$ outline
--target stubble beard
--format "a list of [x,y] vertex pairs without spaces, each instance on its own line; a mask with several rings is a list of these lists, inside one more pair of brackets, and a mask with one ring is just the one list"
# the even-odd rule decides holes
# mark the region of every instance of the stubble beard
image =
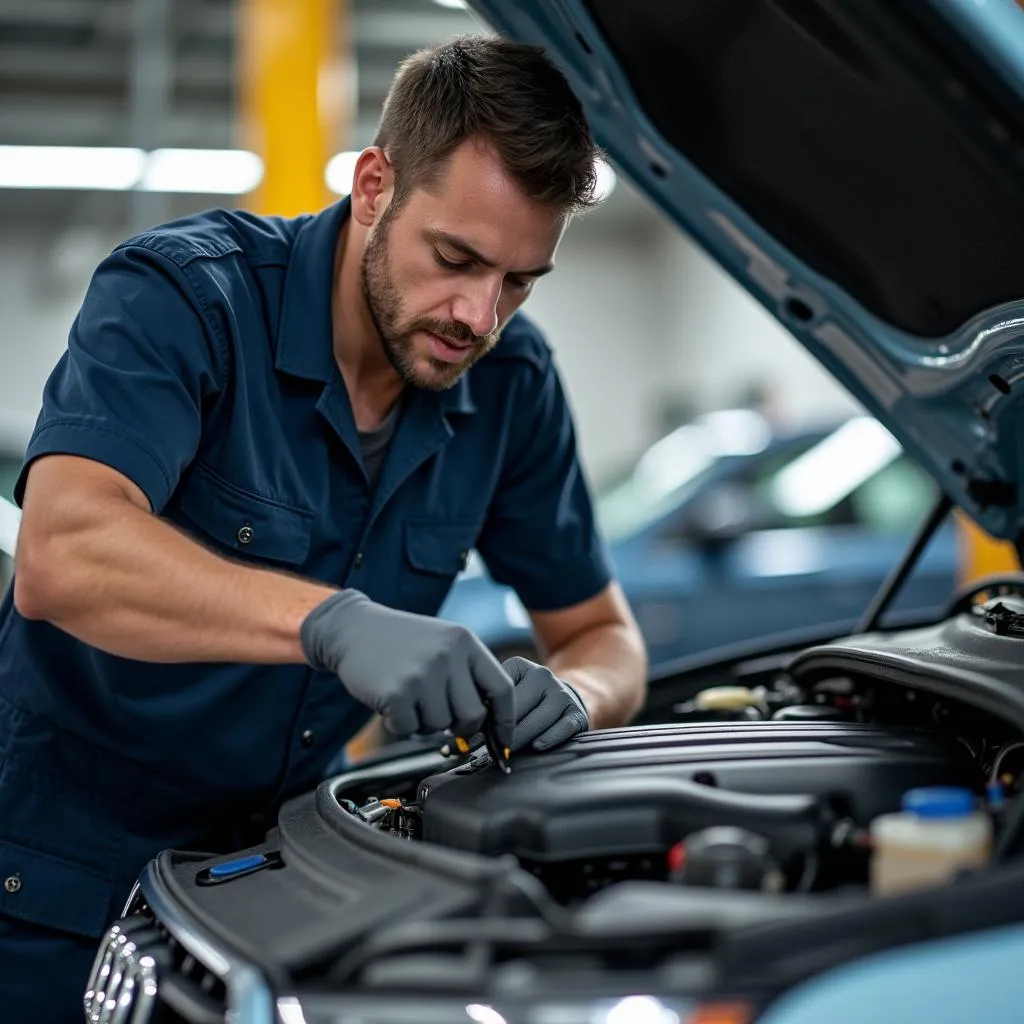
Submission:
[[[466,324],[456,321],[419,320],[403,324],[402,303],[398,288],[391,273],[388,249],[388,235],[395,211],[393,202],[365,246],[361,262],[361,282],[364,301],[386,357],[401,379],[410,386],[435,391],[444,391],[454,386],[462,375],[498,343],[501,328],[482,338],[476,336]],[[473,350],[459,363],[449,363],[431,356],[424,357],[429,370],[424,372],[423,357],[417,357],[413,334],[425,330],[461,343],[474,342]]]

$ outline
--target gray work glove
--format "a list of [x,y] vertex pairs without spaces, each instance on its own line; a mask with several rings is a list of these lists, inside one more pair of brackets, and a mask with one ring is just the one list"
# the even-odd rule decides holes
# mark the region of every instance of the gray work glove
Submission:
[[510,748],[516,721],[513,683],[487,647],[465,627],[439,619],[392,609],[374,602],[357,590],[347,589],[332,595],[311,611],[301,625],[300,640],[304,655],[310,666],[335,673],[349,694],[381,715],[385,726],[397,736],[448,731],[465,738],[480,730],[488,714],[498,743]]
[[581,699],[572,687],[558,678],[547,668],[520,657],[513,657],[503,662],[503,667],[515,683],[515,734],[512,749],[519,750],[530,743],[536,751],[543,751],[560,744],[577,734],[588,730],[590,726],[588,713]]

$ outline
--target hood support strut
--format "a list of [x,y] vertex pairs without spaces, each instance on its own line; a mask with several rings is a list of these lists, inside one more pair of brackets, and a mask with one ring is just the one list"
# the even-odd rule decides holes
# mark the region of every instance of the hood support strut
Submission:
[[871,632],[878,627],[882,616],[897,596],[902,586],[912,571],[933,535],[946,519],[953,506],[952,500],[946,494],[941,494],[925,521],[923,522],[904,555],[892,570],[875,595],[856,629],[857,633]]

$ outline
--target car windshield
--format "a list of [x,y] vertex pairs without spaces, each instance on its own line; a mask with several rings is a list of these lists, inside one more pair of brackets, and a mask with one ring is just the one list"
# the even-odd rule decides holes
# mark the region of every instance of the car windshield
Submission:
[[629,471],[603,484],[596,496],[597,515],[607,537],[612,541],[636,534],[707,487],[713,476],[726,480],[747,509],[749,519],[766,527],[809,526],[835,523],[837,510],[853,501],[862,512],[857,518],[872,522],[879,529],[911,529],[932,498],[933,487],[924,473],[906,465],[900,445],[884,427],[870,417],[855,417],[832,430],[812,432],[798,439],[769,441],[769,437],[749,430],[745,435],[722,433],[721,422],[710,417],[677,429],[648,449]]
[[635,534],[658,519],[668,510],[679,506],[691,494],[699,489],[721,460],[758,453],[769,444],[771,428],[757,413],[741,410],[724,410],[703,416],[674,430],[649,448],[625,471],[605,481],[596,491],[595,510],[598,521],[607,539],[613,541]]

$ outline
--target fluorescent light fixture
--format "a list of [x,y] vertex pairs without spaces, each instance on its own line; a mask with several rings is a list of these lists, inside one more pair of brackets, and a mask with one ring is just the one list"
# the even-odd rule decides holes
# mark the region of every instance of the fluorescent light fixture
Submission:
[[901,447],[894,437],[876,420],[869,417],[853,418],[793,461],[778,474],[772,486],[772,497],[778,509],[785,514],[795,517],[818,515],[832,508],[901,454]]
[[263,164],[257,154],[242,150],[159,149],[149,153],[135,148],[0,146],[0,188],[65,189],[124,191],[135,189],[162,193],[244,194],[253,190],[263,177]]
[[479,1024],[506,1024],[506,1019],[498,1012],[488,1005],[480,1004],[471,1004],[466,1006],[466,1012],[468,1017]]
[[605,1024],[678,1024],[680,1016],[655,997],[638,995],[624,998],[612,1006],[606,1013]]
[[444,8],[453,9],[465,10],[467,7],[465,0],[433,0],[436,4]]
[[325,180],[329,189],[339,195],[344,196],[350,194],[356,163],[361,151],[345,151],[337,154],[331,158],[325,169]]
[[153,192],[239,195],[251,192],[258,186],[263,176],[263,162],[257,154],[242,150],[159,149],[150,153],[138,186],[141,190]]
[[[0,189],[34,189],[118,191],[140,190],[160,193],[242,195],[256,190],[263,177],[264,165],[258,154],[244,150],[223,150],[162,148],[148,153],[137,148],[41,146],[0,146]],[[358,151],[344,151],[333,156],[325,168],[325,181],[330,190],[339,195],[350,194]],[[596,195],[601,202],[614,190],[617,178],[614,169],[603,160],[598,160]]]
[[603,159],[599,158],[596,163],[597,180],[595,188],[595,199],[599,202],[605,201],[612,193],[617,183],[617,175],[613,167]]
[[0,188],[65,189],[107,190],[121,191],[131,189],[139,179],[145,162],[145,153],[140,149],[126,148],[39,146],[0,146]]

